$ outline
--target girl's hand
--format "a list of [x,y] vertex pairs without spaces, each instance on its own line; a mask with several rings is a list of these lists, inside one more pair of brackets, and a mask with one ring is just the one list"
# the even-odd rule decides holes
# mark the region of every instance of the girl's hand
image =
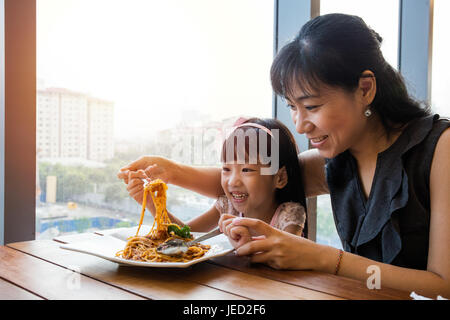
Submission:
[[147,177],[152,180],[159,178],[168,184],[173,182],[173,178],[176,174],[175,171],[176,166],[174,162],[168,159],[162,157],[152,156],[143,156],[124,167],[120,169],[117,175],[118,179],[123,179],[126,184],[130,183],[129,182],[129,173],[134,172],[139,170],[143,170]]
[[236,250],[236,254],[241,255],[251,255],[251,262],[264,263],[276,269],[292,269],[296,270],[313,269],[319,269],[321,260],[322,253],[321,246],[309,240],[274,228],[261,220],[248,218],[236,218],[232,220],[231,224],[227,225],[228,231],[238,227],[247,227],[252,232],[265,237],[259,237],[257,241],[251,241],[244,244]]
[[232,221],[236,216],[228,214],[222,214],[219,220],[218,224],[220,229],[228,238],[230,242],[234,248],[239,248],[244,244],[252,240],[252,238],[248,228],[240,226],[233,226]]
[[[149,181],[150,180],[143,170],[139,170],[135,171],[130,171],[127,176],[127,180],[128,182],[127,186],[127,190],[130,196],[137,202],[142,205],[144,189],[144,183],[142,179]],[[147,200],[146,206],[151,212],[153,216],[157,213],[154,206],[153,201],[150,195],[148,195]]]

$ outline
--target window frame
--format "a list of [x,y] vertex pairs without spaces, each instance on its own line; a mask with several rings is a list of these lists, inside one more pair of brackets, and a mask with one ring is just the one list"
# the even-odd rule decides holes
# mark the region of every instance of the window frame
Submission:
[[4,117],[5,103],[4,99],[5,93],[5,76],[4,78],[5,60],[4,55],[5,51],[4,46],[5,48],[4,37],[5,33],[4,28],[4,0],[0,0],[0,245],[3,245],[4,241],[4,177],[4,138],[5,134],[4,125]]
[[[0,244],[35,239],[36,214],[35,210],[36,152],[36,0],[0,0],[0,26],[1,30],[0,53],[1,64],[5,67],[0,69],[1,91],[0,108]],[[399,28],[399,69],[404,75],[408,82],[414,85],[421,92],[416,98],[430,101],[431,65],[433,0],[423,0],[411,1],[399,0],[401,5]],[[281,45],[280,40],[291,36],[310,18],[319,14],[320,0],[274,0],[275,15],[274,28],[274,54]],[[273,117],[280,119],[293,131],[300,146],[307,144],[306,138],[296,133],[289,115],[288,108],[282,106],[283,102],[274,95],[273,101]],[[315,239],[316,224],[314,210],[308,222],[309,226],[310,238]],[[415,34],[413,28],[418,28],[417,21],[422,21],[420,37]],[[414,72],[419,64],[423,66],[420,73]],[[314,201],[310,205],[314,209]]]
[[36,0],[4,0],[4,5],[1,9],[4,13],[4,37],[4,55],[3,60],[6,67],[2,69],[4,80],[4,112],[0,115],[4,122],[4,143],[1,152],[4,156],[2,166],[4,171],[3,180],[4,186],[3,190],[2,217],[3,223],[2,227],[3,239],[1,239],[4,244],[35,239],[35,234],[36,154]]

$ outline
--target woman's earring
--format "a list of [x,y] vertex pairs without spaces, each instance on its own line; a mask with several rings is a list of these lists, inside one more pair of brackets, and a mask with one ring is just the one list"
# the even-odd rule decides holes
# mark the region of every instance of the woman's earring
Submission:
[[372,113],[370,109],[368,107],[365,112],[364,111],[364,115],[367,117],[370,117]]

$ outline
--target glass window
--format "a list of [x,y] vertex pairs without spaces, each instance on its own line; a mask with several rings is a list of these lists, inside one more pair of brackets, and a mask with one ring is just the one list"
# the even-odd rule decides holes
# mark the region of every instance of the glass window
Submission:
[[398,49],[399,27],[399,1],[391,0],[368,1],[354,0],[341,0],[337,1],[333,0],[320,0],[320,14],[337,13],[342,13],[356,15],[362,18],[368,26],[375,30],[383,39],[382,45],[381,49],[385,58],[394,68],[398,69]]
[[[47,137],[50,142],[49,147],[37,149],[37,182],[38,186],[36,239],[40,239],[95,229],[137,225],[141,208],[128,196],[125,185],[115,177],[119,168],[144,154],[157,154],[195,165],[219,165],[218,135],[223,127],[228,126],[240,115],[267,117],[272,116],[272,95],[269,72],[273,56],[273,2],[254,0],[188,0],[149,1],[145,0],[116,1],[112,0],[37,0],[37,112],[42,113],[36,121],[45,121],[50,127],[38,131],[37,142]],[[168,208],[183,220],[187,220],[209,208],[214,201],[174,186],[168,186]],[[152,219],[148,213],[145,224]],[[73,131],[69,136],[64,129]]]
[[442,116],[450,117],[449,93],[448,91],[447,76],[450,71],[450,44],[448,40],[448,30],[450,30],[450,22],[448,18],[450,14],[450,2],[445,0],[434,0],[434,7],[433,30],[432,76],[431,97],[432,110]]
[[[320,14],[337,13],[353,14],[359,16],[373,29],[383,38],[382,51],[385,58],[394,68],[398,69],[398,45],[399,29],[398,25],[399,21],[399,2],[391,0],[370,1],[352,0],[320,0]],[[334,219],[332,213],[329,194],[317,197],[317,242],[342,248],[340,240],[337,234]]]

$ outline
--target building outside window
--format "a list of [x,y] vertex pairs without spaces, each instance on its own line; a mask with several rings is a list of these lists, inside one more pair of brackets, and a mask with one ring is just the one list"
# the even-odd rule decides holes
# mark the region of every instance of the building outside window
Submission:
[[[116,177],[119,168],[142,155],[149,154],[160,155],[193,165],[219,165],[220,131],[229,126],[240,116],[272,117],[272,91],[270,85],[269,71],[273,56],[273,1],[247,0],[212,1],[208,0],[126,1],[97,0],[91,1],[67,0],[37,0],[37,129],[37,175],[36,238],[41,239],[91,230],[137,225],[141,209],[127,193],[125,184]],[[170,185],[168,192],[168,209],[185,221],[210,208],[214,201],[189,191]],[[152,221],[152,215],[148,214],[144,224]]]

